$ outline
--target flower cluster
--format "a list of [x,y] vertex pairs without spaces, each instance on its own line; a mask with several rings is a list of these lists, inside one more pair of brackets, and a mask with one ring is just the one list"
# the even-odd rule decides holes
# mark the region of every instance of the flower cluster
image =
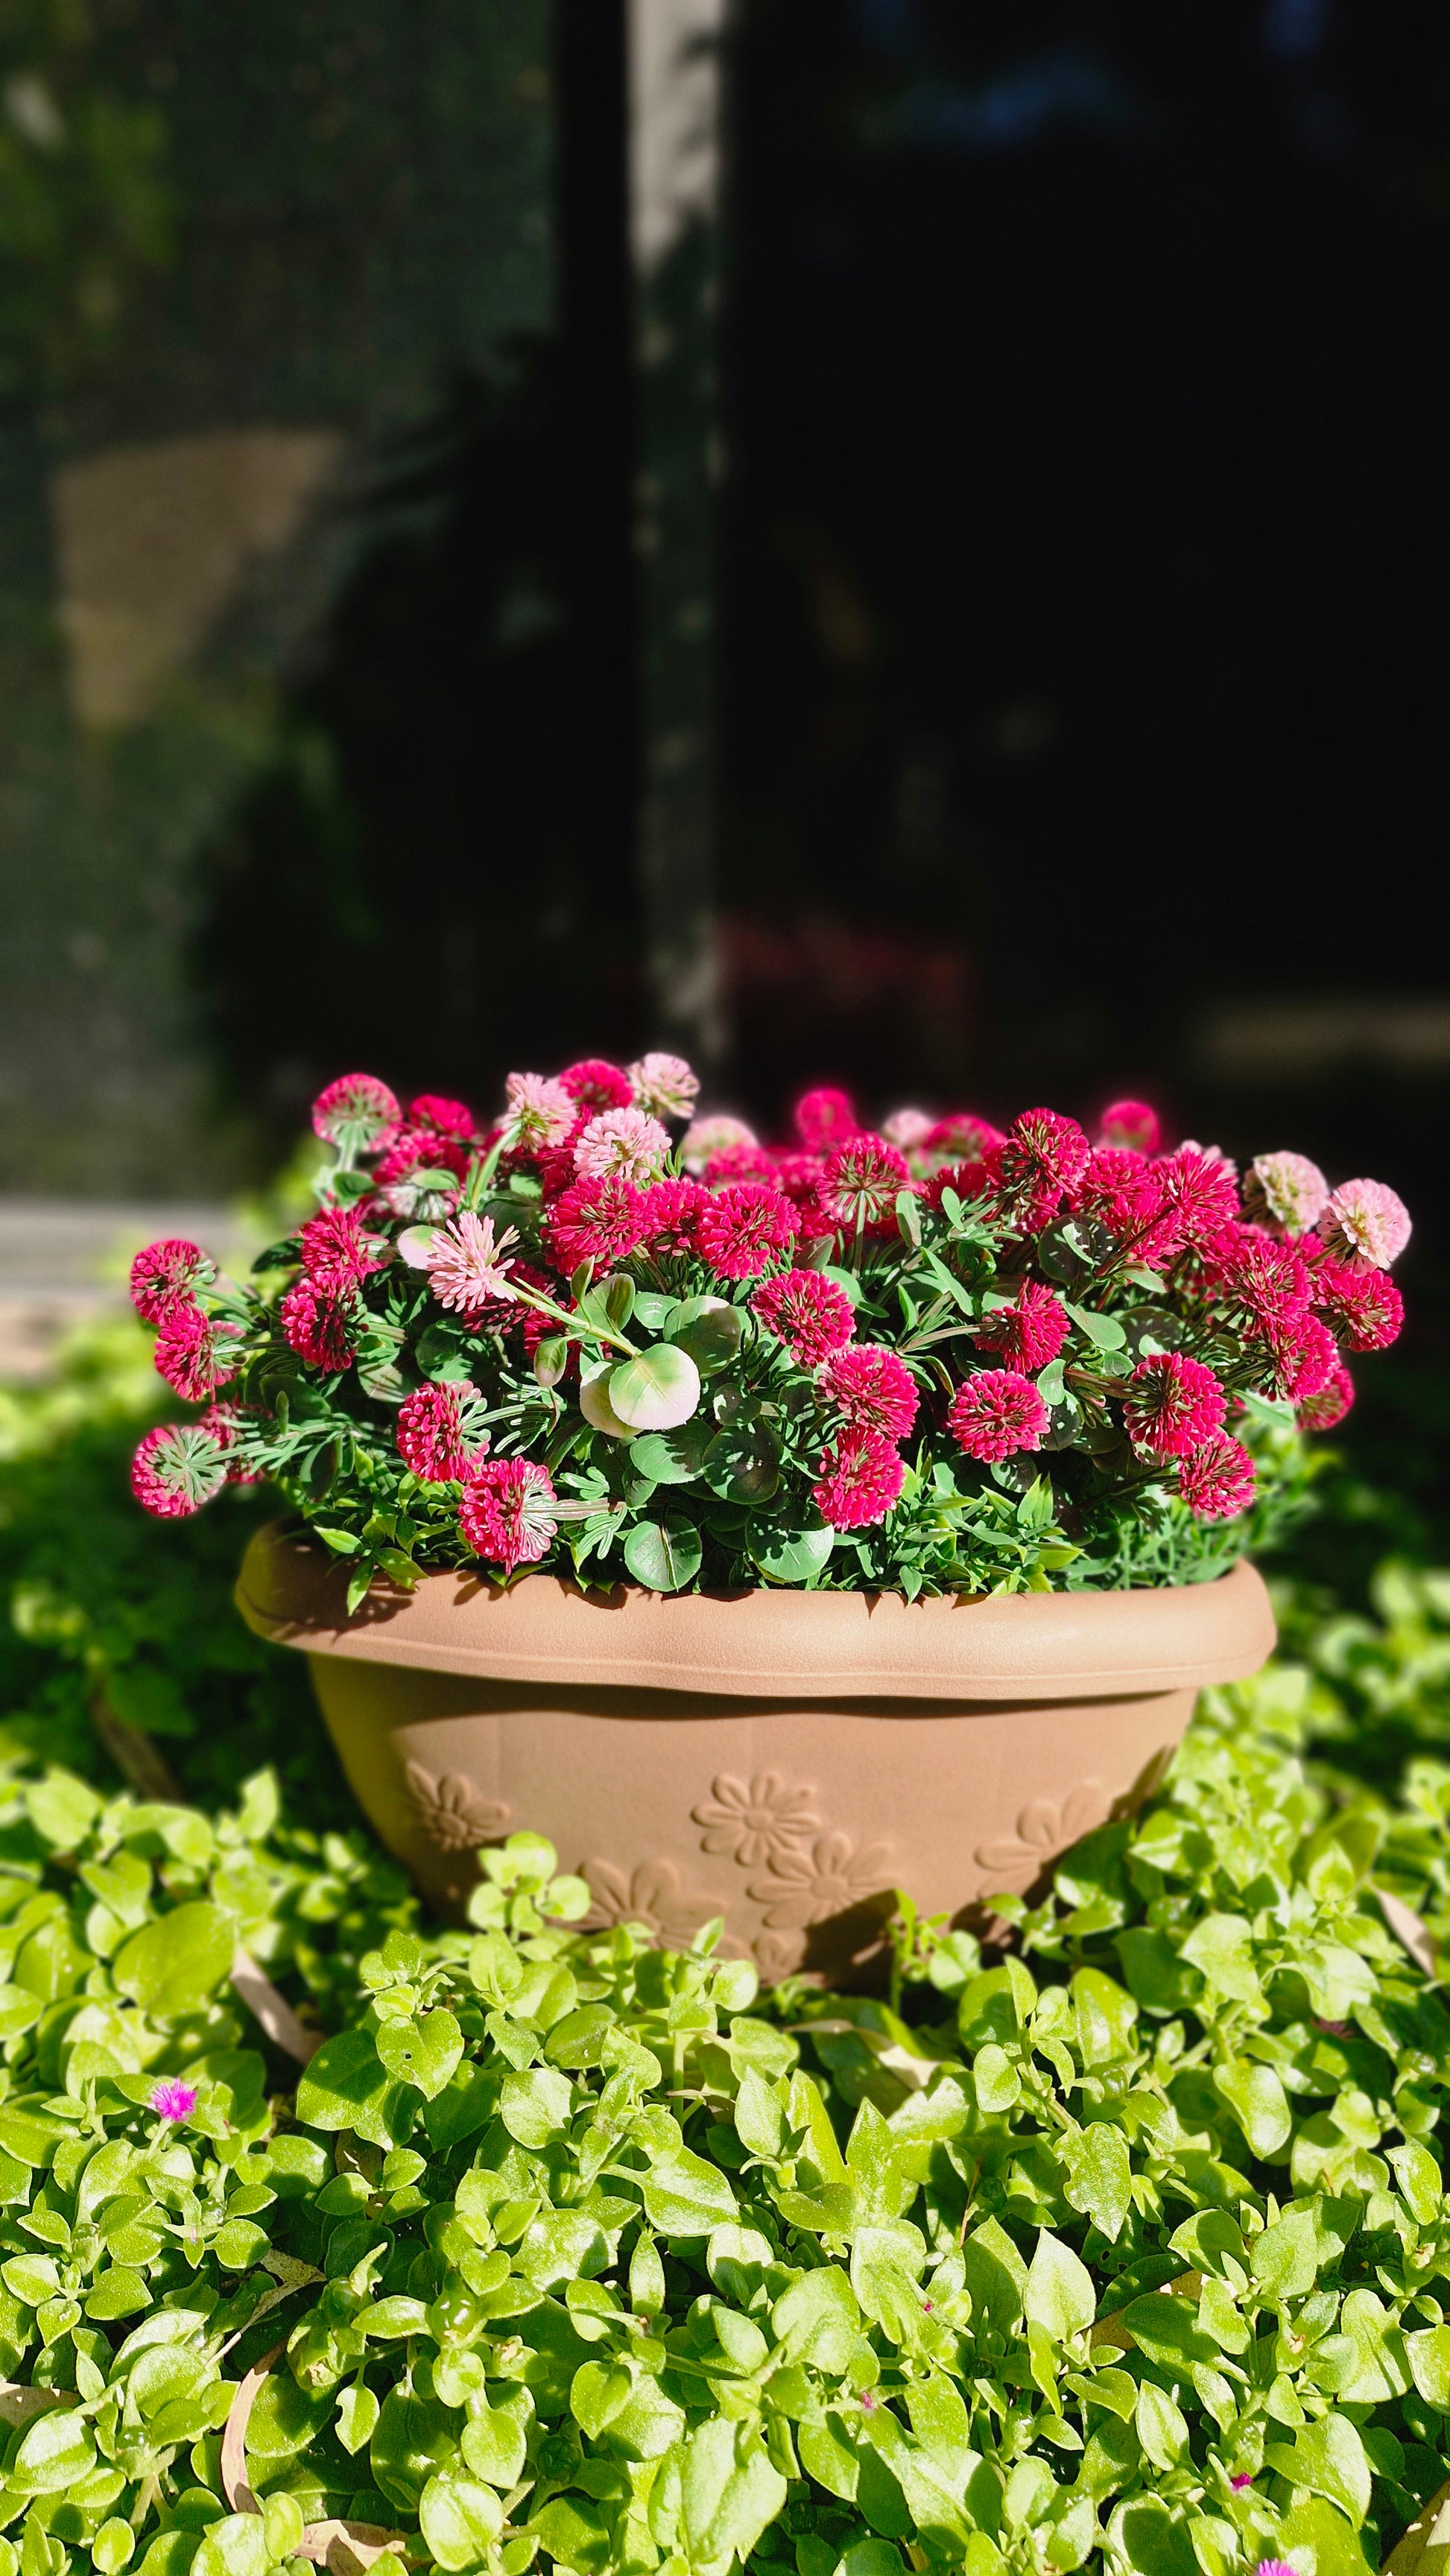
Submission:
[[373,1581],[408,1584],[429,1566],[476,1563],[504,1580],[533,1566],[658,1587],[771,1582],[936,1591],[1175,1580],[1218,1570],[1270,1524],[1303,1469],[1299,1432],[1332,1427],[1353,1400],[1346,1355],[1382,1349],[1399,1332],[1403,1303],[1388,1273],[1411,1228],[1395,1192],[1370,1179],[1331,1184],[1302,1154],[1264,1153],[1241,1175],[1216,1147],[1166,1143],[1147,1103],[1113,1102],[1094,1133],[1052,1108],[1028,1108],[1001,1127],[972,1111],[898,1110],[870,1129],[838,1088],[808,1092],[785,1142],[766,1143],[737,1117],[697,1114],[698,1082],[682,1059],[656,1052],[625,1068],[589,1058],[554,1074],[511,1073],[493,1120],[433,1093],[403,1103],[374,1076],[342,1076],[317,1101],[313,1125],[335,1152],[313,1217],[263,1256],[255,1284],[232,1283],[190,1242],[155,1243],[133,1265],[132,1299],[156,1331],[157,1369],[202,1414],[147,1434],[132,1472],[137,1499],[163,1517],[194,1511],[230,1481],[267,1475],[346,1563],[352,1601]]

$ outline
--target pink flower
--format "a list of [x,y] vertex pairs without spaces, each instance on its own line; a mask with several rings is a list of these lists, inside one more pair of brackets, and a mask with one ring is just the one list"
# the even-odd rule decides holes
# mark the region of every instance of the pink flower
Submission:
[[802,1368],[813,1368],[851,1340],[854,1327],[854,1311],[849,1297],[841,1287],[813,1270],[797,1268],[766,1281],[751,1298],[751,1310],[761,1324],[782,1341]]
[[700,1183],[687,1177],[654,1182],[643,1194],[645,1225],[644,1241],[654,1250],[684,1252],[692,1248],[696,1220],[701,1207],[708,1203],[708,1193]]
[[1190,1144],[1153,1167],[1163,1189],[1164,1212],[1161,1228],[1154,1229],[1154,1252],[1162,1257],[1171,1251],[1204,1248],[1239,1216],[1238,1197],[1233,1167],[1217,1154]]
[[973,1113],[957,1111],[934,1123],[922,1141],[922,1152],[939,1164],[969,1165],[980,1163],[1006,1141],[1003,1131]]
[[873,1526],[882,1521],[901,1494],[905,1473],[904,1465],[892,1442],[882,1433],[866,1426],[846,1428],[824,1460],[821,1477],[813,1489],[813,1499],[824,1520],[837,1530]]
[[130,1269],[130,1297],[135,1310],[146,1322],[159,1323],[174,1306],[191,1302],[196,1286],[209,1284],[215,1275],[214,1265],[198,1246],[183,1238],[166,1238],[153,1243],[137,1254]]
[[984,1318],[976,1337],[980,1347],[998,1352],[1009,1367],[1033,1374],[1056,1358],[1068,1337],[1069,1323],[1061,1299],[1048,1287],[1030,1280],[1023,1282],[1012,1305],[996,1308]]
[[755,1142],[728,1145],[710,1157],[704,1172],[705,1181],[712,1187],[734,1180],[779,1181],[778,1159],[767,1147]]
[[1210,1369],[1179,1352],[1168,1352],[1140,1360],[1133,1372],[1123,1410],[1124,1425],[1133,1443],[1158,1458],[1183,1457],[1198,1447],[1222,1424],[1226,1401],[1223,1387]]
[[459,1508],[459,1529],[476,1555],[498,1564],[511,1573],[518,1565],[542,1560],[556,1536],[557,1524],[548,1507],[557,1499],[551,1479],[544,1467],[523,1459],[489,1461],[468,1474]]
[[820,1382],[852,1427],[872,1428],[898,1441],[912,1429],[920,1401],[916,1385],[907,1364],[893,1351],[880,1345],[852,1345],[839,1350],[821,1369]]
[[298,1281],[282,1299],[279,1312],[285,1338],[292,1349],[309,1365],[334,1374],[349,1366],[353,1355],[352,1330],[354,1303],[352,1297],[308,1279]]
[[795,1208],[778,1190],[762,1184],[745,1182],[726,1185],[701,1207],[696,1224],[696,1240],[701,1256],[720,1277],[736,1279],[757,1278],[770,1268],[800,1230],[800,1218]]
[[839,1089],[825,1087],[811,1090],[797,1103],[794,1114],[795,1130],[801,1145],[810,1152],[824,1154],[841,1145],[860,1132],[860,1124],[849,1096]]
[[202,1402],[235,1374],[238,1363],[234,1347],[239,1337],[238,1327],[215,1322],[194,1305],[173,1305],[160,1321],[154,1351],[154,1364],[161,1377],[188,1402]]
[[578,1104],[562,1082],[527,1072],[512,1072],[506,1078],[507,1109],[501,1137],[505,1151],[531,1153],[563,1146],[573,1133],[578,1120]]
[[228,1479],[223,1443],[203,1423],[165,1424],[145,1434],[134,1455],[130,1478],[133,1495],[148,1513],[161,1518],[189,1516],[216,1496]]
[[1295,1245],[1248,1225],[1233,1225],[1207,1250],[1206,1269],[1208,1282],[1218,1302],[1239,1309],[1247,1316],[1251,1333],[1268,1339],[1276,1349],[1295,1347],[1300,1324],[1307,1319],[1310,1301],[1310,1273]]
[[327,1207],[302,1226],[300,1236],[302,1264],[308,1276],[318,1284],[336,1290],[350,1288],[381,1267],[386,1245],[380,1238],[364,1234],[362,1214],[357,1208]]
[[983,1463],[993,1463],[1023,1451],[1036,1451],[1049,1424],[1048,1406],[1031,1380],[1015,1370],[999,1369],[979,1371],[958,1386],[947,1412],[947,1426],[967,1455]]
[[1329,1197],[1328,1183],[1319,1168],[1306,1157],[1288,1150],[1257,1156],[1251,1164],[1244,1191],[1245,1212],[1256,1221],[1266,1218],[1292,1236],[1306,1233],[1318,1223]]
[[1335,1428],[1353,1406],[1355,1389],[1348,1371],[1341,1362],[1336,1364],[1325,1387],[1297,1407],[1296,1419],[1301,1431],[1322,1432]]
[[346,1157],[373,1152],[385,1141],[401,1121],[400,1104],[387,1085],[369,1074],[353,1074],[341,1077],[327,1086],[314,1102],[312,1114],[313,1131]]
[[658,1118],[688,1118],[699,1093],[699,1080],[685,1059],[666,1052],[652,1051],[628,1067],[635,1104]]
[[264,1471],[246,1464],[237,1447],[238,1438],[251,1415],[251,1409],[230,1404],[214,1402],[207,1407],[196,1427],[211,1435],[221,1447],[226,1459],[226,1481],[241,1485],[256,1485],[265,1481]]
[[1159,1239],[1166,1198],[1160,1165],[1150,1164],[1145,1156],[1132,1147],[1107,1145],[1094,1149],[1083,1177],[1069,1196],[1073,1211],[1090,1214],[1121,1245],[1132,1244],[1142,1260],[1150,1257]]
[[576,1172],[583,1178],[599,1179],[618,1176],[641,1188],[657,1177],[669,1150],[669,1136],[663,1124],[636,1107],[605,1111],[588,1121],[574,1148]]
[[936,1123],[928,1113],[910,1106],[894,1111],[882,1121],[880,1132],[887,1141],[906,1155],[924,1145]]
[[612,1108],[626,1108],[633,1104],[633,1087],[629,1078],[620,1068],[603,1059],[584,1059],[568,1067],[557,1079],[587,1117]]
[[477,1399],[479,1391],[468,1381],[428,1383],[404,1399],[397,1416],[396,1445],[406,1465],[414,1475],[428,1482],[455,1481],[463,1476],[472,1462],[485,1454],[489,1445],[486,1433],[470,1444],[464,1440],[462,1414],[464,1402]]
[[826,1215],[841,1229],[873,1228],[894,1219],[896,1197],[910,1180],[906,1163],[900,1152],[879,1136],[861,1133],[828,1152],[819,1198]]
[[1254,2481],[1252,2475],[1246,2472],[1241,2472],[1234,2475],[1229,2481],[1233,2492],[1241,2492],[1253,2485]]
[[1361,1179],[1345,1183],[1331,1194],[1317,1226],[1331,1253],[1342,1257],[1357,1254],[1376,1269],[1387,1270],[1407,1244],[1412,1228],[1408,1212],[1394,1190],[1373,1180]]
[[577,1180],[554,1200],[548,1211],[546,1230],[551,1257],[567,1273],[586,1261],[623,1259],[644,1240],[648,1222],[646,1198],[626,1180],[614,1176],[603,1180]]
[[197,2088],[174,2078],[167,2078],[157,2083],[149,2097],[149,2108],[164,2122],[179,2124],[189,2119],[195,2109],[198,2097]]
[[1183,1459],[1179,1469],[1179,1494],[1197,1519],[1214,1520],[1233,1518],[1252,1501],[1255,1485],[1255,1468],[1249,1453],[1238,1441],[1222,1431],[1216,1431]]
[[687,1129],[681,1142],[680,1153],[685,1170],[702,1175],[715,1156],[737,1146],[756,1146],[758,1141],[753,1131],[742,1121],[732,1116],[714,1114],[695,1120]]
[[1404,1306],[1400,1291],[1384,1272],[1327,1257],[1317,1264],[1313,1274],[1312,1292],[1315,1304],[1323,1309],[1336,1336],[1353,1351],[1366,1351],[1388,1347],[1397,1337],[1403,1324]]
[[1330,1384],[1339,1356],[1334,1340],[1326,1325],[1311,1313],[1290,1316],[1283,1327],[1271,1337],[1277,1361],[1279,1383],[1285,1399],[1296,1402],[1311,1400]]
[[1035,1232],[1053,1217],[1066,1194],[1074,1189],[1087,1168],[1090,1150],[1088,1139],[1076,1121],[1044,1107],[1026,1111],[1013,1120],[1005,1140],[991,1155],[991,1168],[1006,1208],[1022,1231]]
[[492,1300],[512,1301],[516,1293],[509,1276],[512,1264],[505,1256],[517,1239],[514,1228],[508,1226],[496,1239],[492,1220],[465,1209],[448,1225],[435,1232],[426,1250],[430,1289],[447,1310],[473,1315]]
[[1257,2563],[1254,2576],[1298,2576],[1298,2573],[1290,2562],[1267,2558]]
[[1126,1099],[1113,1102],[1102,1112],[1098,1144],[1110,1147],[1128,1147],[1148,1156],[1159,1152],[1161,1141],[1160,1121],[1154,1109],[1141,1101]]
[[463,1103],[442,1095],[424,1094],[416,1097],[409,1103],[408,1124],[470,1146],[476,1139],[477,1125],[473,1112]]

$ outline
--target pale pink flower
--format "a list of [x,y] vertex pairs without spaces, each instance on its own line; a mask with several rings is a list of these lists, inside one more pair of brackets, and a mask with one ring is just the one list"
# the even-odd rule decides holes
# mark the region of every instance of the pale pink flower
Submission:
[[937,1123],[928,1113],[910,1106],[896,1110],[883,1120],[879,1131],[886,1140],[904,1154],[908,1154],[923,1143]]
[[1286,1149],[1254,1157],[1245,1185],[1244,1198],[1245,1212],[1253,1222],[1267,1218],[1291,1235],[1302,1235],[1315,1227],[1329,1199],[1329,1186],[1322,1172],[1309,1158]]
[[1387,1270],[1408,1242],[1412,1223],[1403,1202],[1389,1186],[1367,1179],[1355,1179],[1340,1186],[1330,1196],[1319,1221],[1319,1230],[1332,1252],[1343,1257],[1356,1253],[1376,1269]]
[[699,1080],[685,1059],[666,1052],[651,1051],[626,1068],[633,1087],[636,1106],[660,1118],[689,1118],[699,1091]]
[[493,1299],[513,1300],[517,1293],[507,1274],[512,1264],[503,1257],[516,1240],[515,1229],[509,1226],[496,1239],[492,1219],[466,1210],[434,1233],[426,1252],[431,1290],[445,1308],[464,1314],[477,1310]]
[[734,1147],[756,1145],[759,1139],[743,1121],[730,1115],[716,1114],[695,1120],[687,1129],[681,1144],[681,1159],[686,1170],[698,1176],[716,1156]]
[[669,1136],[661,1123],[638,1108],[608,1109],[589,1120],[574,1149],[575,1172],[584,1179],[620,1178],[637,1187],[646,1186],[657,1178],[669,1151]]
[[577,1104],[560,1081],[531,1073],[510,1072],[506,1082],[507,1109],[502,1132],[503,1150],[532,1152],[561,1146],[572,1132],[579,1114]]

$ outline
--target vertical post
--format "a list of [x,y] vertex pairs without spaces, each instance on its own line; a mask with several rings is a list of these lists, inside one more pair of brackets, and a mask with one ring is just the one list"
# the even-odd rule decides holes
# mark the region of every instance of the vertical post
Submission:
[[641,647],[642,765],[639,853],[653,1035],[681,1047],[707,1075],[719,1064],[724,1044],[715,925],[715,492],[719,458],[716,340],[720,255],[722,41],[728,0],[629,0],[630,231],[635,284],[635,340],[639,409],[635,521]]

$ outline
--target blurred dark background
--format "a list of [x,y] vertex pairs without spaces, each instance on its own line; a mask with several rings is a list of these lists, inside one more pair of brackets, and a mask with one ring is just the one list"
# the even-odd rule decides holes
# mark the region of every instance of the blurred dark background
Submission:
[[[697,1048],[712,1098],[775,1126],[807,1077],[842,1079],[872,1114],[909,1100],[1003,1114],[1045,1098],[1085,1116],[1126,1090],[1238,1156],[1285,1144],[1399,1188],[1419,1228],[1403,1277],[1416,1325],[1365,1435],[1427,1489],[1450,1384],[1450,996],[1438,902],[1447,809],[1447,393],[1439,345],[1450,261],[1450,21],[1411,0],[1188,0],[1176,9],[935,0],[382,0],[214,12],[201,0],[98,0],[88,35],[29,0],[0,21],[0,555],[7,951],[4,1183],[13,1190],[207,1192],[260,1176],[287,1148],[317,1081],[354,1063],[487,1102],[505,1069],[670,1040]],[[654,31],[715,144],[659,239],[641,232],[640,46]]]

